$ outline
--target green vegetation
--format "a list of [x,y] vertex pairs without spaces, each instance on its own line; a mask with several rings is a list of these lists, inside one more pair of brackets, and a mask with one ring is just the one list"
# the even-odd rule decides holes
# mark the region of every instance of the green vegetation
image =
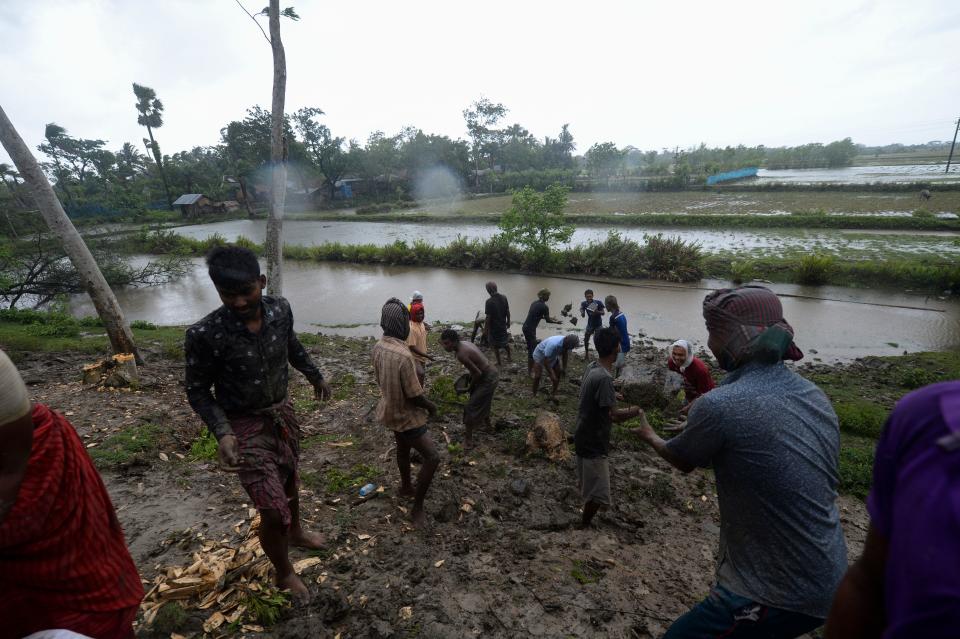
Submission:
[[[1,309],[0,314],[0,345],[16,363],[29,353],[46,352],[77,352],[95,354],[108,352],[109,344],[98,318],[89,317],[77,319],[62,311],[43,312],[30,309]],[[182,346],[185,330],[181,327],[141,328],[133,327],[133,333],[141,347],[154,345],[159,347],[163,356],[173,359],[182,358]]]
[[464,402],[454,388],[455,381],[452,376],[441,375],[434,378],[429,382],[428,398],[437,405],[437,413],[441,416],[449,414],[455,414],[462,410]]
[[197,460],[213,461],[217,459],[218,453],[218,443],[214,435],[204,426],[199,437],[191,444],[191,448],[190,455],[192,459]]
[[147,423],[136,426],[131,426],[106,438],[99,447],[90,449],[89,454],[98,467],[128,465],[136,462],[145,463],[147,459],[154,457],[158,449],[158,440],[161,430],[156,424]]
[[511,206],[501,218],[498,225],[504,242],[517,245],[533,255],[534,262],[539,265],[544,264],[550,259],[554,245],[568,242],[573,235],[574,227],[563,215],[566,207],[568,188],[553,183],[541,195],[528,186],[513,194]]
[[[946,290],[960,290],[960,264],[955,260],[945,259],[941,256],[933,257],[920,256],[870,260],[844,259],[797,255],[784,255],[776,257],[758,256],[750,259],[754,269],[755,278],[778,282],[814,283],[850,286],[897,288],[933,291],[939,293]],[[727,253],[704,256],[703,269],[705,277],[733,280],[736,274],[732,268],[734,255]]]
[[267,626],[273,625],[278,621],[284,610],[290,606],[290,597],[289,593],[272,588],[264,588],[258,591],[248,590],[243,603],[247,608],[246,616],[250,621]]
[[180,602],[174,601],[165,604],[160,608],[152,624],[152,628],[158,635],[167,636],[182,629],[189,619],[188,613]]
[[889,357],[869,357],[857,362],[823,371],[803,372],[804,376],[818,385],[830,398],[839,419],[841,434],[840,469],[840,487],[843,492],[865,498],[872,481],[872,468],[875,443],[893,406],[904,394],[922,385],[960,378],[960,353],[954,352],[935,353],[931,352]]
[[332,468],[325,471],[326,489],[327,493],[337,493],[352,488],[358,488],[368,483],[372,482],[381,474],[380,470],[363,463],[355,465],[346,471],[338,468]]
[[346,373],[336,377],[333,381],[333,394],[332,399],[339,401],[347,399],[353,392],[356,385],[356,376],[350,373]]
[[796,271],[797,282],[806,285],[821,285],[827,283],[830,278],[830,273],[833,267],[834,259],[830,256],[811,254],[800,258]]
[[582,560],[572,560],[573,565],[570,574],[576,581],[582,585],[597,583],[602,574],[588,563]]

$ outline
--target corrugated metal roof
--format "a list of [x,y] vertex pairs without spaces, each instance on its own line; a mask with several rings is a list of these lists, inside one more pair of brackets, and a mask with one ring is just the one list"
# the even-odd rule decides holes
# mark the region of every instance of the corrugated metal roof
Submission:
[[189,205],[194,204],[202,198],[204,194],[183,194],[178,199],[173,202],[173,205]]

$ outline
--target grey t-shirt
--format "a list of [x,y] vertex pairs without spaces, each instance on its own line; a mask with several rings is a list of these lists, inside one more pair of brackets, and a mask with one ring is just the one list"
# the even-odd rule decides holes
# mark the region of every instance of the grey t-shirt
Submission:
[[838,418],[824,392],[780,363],[773,365],[749,364],[730,374],[716,389],[698,399],[690,410],[687,429],[666,444],[682,460],[700,467],[714,466],[721,516],[720,549],[716,581],[734,593],[769,606],[826,619],[835,592],[847,567],[846,549],[837,506],[839,438]]
[[616,402],[616,395],[611,374],[598,361],[592,361],[587,367],[581,382],[577,425],[574,438],[577,457],[592,458],[606,456],[609,452],[610,438],[612,423],[610,411]]

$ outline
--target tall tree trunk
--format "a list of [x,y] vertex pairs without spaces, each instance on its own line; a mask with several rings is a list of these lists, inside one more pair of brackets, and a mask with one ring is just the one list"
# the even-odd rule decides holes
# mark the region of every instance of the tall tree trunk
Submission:
[[153,138],[151,126],[146,126],[151,143],[151,149],[156,163],[160,172],[162,181],[164,188],[169,210],[173,211],[173,199],[171,195],[164,168],[162,161],[162,157],[159,151],[159,147]]
[[50,229],[61,241],[66,254],[79,274],[81,282],[91,298],[104,325],[115,353],[134,353],[137,363],[142,363],[129,327],[125,323],[121,308],[84,241],[66,214],[52,187],[29,149],[8,118],[4,110],[0,106],[0,141],[15,164],[24,181],[32,191],[37,206]]
[[269,29],[273,60],[273,79],[271,133],[271,170],[272,178],[271,201],[266,231],[265,250],[267,262],[267,283],[268,293],[275,296],[282,296],[283,284],[282,224],[284,214],[287,174],[284,133],[284,121],[286,74],[285,53],[280,35],[280,27],[279,0],[269,0]]

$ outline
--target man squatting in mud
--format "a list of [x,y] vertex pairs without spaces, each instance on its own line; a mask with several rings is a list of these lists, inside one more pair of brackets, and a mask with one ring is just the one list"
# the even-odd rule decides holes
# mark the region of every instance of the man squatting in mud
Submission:
[[299,427],[287,394],[288,363],[305,375],[314,388],[318,401],[330,398],[330,388],[293,331],[293,315],[287,299],[262,295],[266,280],[252,251],[236,246],[216,248],[207,257],[208,273],[224,304],[188,329],[185,340],[187,400],[217,439],[219,460],[224,471],[235,472],[260,514],[259,540],[277,572],[277,586],[290,590],[301,600],[308,596],[307,588],[295,573],[288,555],[288,545],[315,549],[323,546],[323,536],[305,531],[301,526],[298,495]]
[[[406,342],[409,332],[409,311],[402,301],[391,297],[382,307],[380,324],[384,334],[373,348],[371,354],[375,376],[382,395],[376,407],[376,418],[379,423],[393,431],[395,436],[397,462],[401,480],[400,496],[415,498],[411,515],[414,526],[419,527],[425,523],[424,501],[440,459],[426,426],[428,416],[436,415],[436,406],[425,395],[417,375],[415,360]],[[416,449],[423,461],[415,490],[411,483],[410,448]]]
[[471,376],[470,389],[470,397],[464,409],[463,419],[465,428],[464,448],[472,448],[472,433],[477,426],[485,425],[489,427],[491,405],[498,382],[499,376],[497,368],[493,366],[479,348],[470,342],[461,340],[458,332],[453,329],[445,329],[441,335],[440,342],[445,351],[455,353],[456,358],[467,369]]

